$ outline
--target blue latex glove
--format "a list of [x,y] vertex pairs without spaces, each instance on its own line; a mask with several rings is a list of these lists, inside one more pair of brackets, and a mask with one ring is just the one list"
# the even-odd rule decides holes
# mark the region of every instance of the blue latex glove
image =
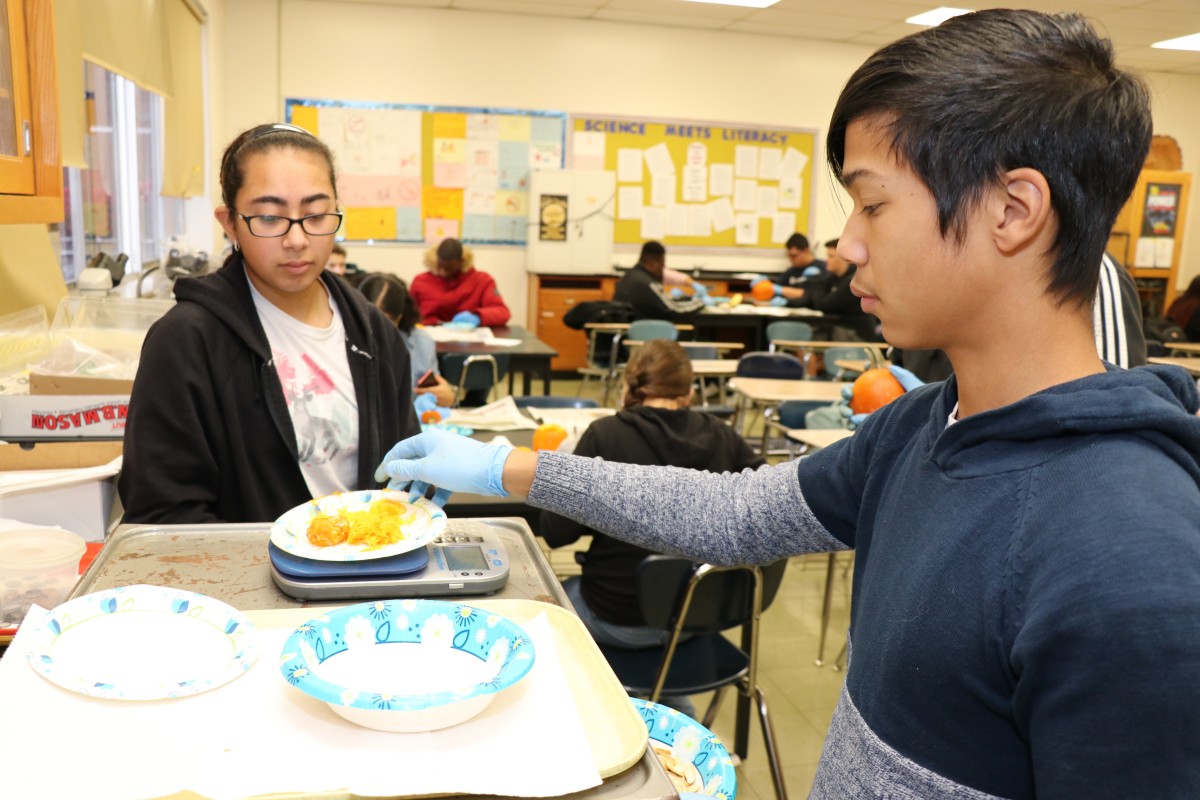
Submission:
[[802,277],[813,277],[821,274],[821,268],[814,266],[809,266],[802,271]]
[[437,402],[432,393],[417,394],[414,400],[414,406],[417,413],[418,417],[425,412],[437,409]]
[[682,289],[678,287],[675,287],[670,290],[669,295],[671,299],[676,300],[683,298],[685,294]]
[[728,301],[727,297],[705,295],[702,299],[706,306],[715,306]]
[[772,283],[773,291],[774,289],[775,298],[781,298],[783,294],[783,286],[779,284]]
[[765,275],[759,275],[750,281],[750,288],[753,289],[757,285],[765,281],[769,282],[770,278]]
[[697,282],[692,283],[693,292],[695,297],[706,298],[708,295],[708,289],[704,284]]
[[780,307],[786,306],[787,300],[783,297],[778,295],[770,299],[769,306]]
[[[852,396],[852,384],[848,384],[841,389],[842,399],[839,403],[841,414],[847,418],[847,428],[854,431],[869,414],[853,414],[850,408],[849,403]],[[888,369],[906,392],[926,384],[909,370],[896,365],[889,365]]]
[[451,322],[457,323],[468,324],[472,326],[477,326],[480,324],[481,320],[480,316],[470,311],[461,311],[452,318]]
[[408,491],[414,495],[423,495],[430,485],[438,487],[433,501],[442,507],[454,491],[505,497],[510,493],[503,488],[503,466],[513,447],[507,444],[489,445],[445,430],[433,429],[401,441],[390,450],[377,469],[374,477],[378,481],[388,480],[388,488]]

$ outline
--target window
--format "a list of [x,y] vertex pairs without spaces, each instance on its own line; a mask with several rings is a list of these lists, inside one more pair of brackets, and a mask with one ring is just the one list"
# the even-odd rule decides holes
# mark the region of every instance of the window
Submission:
[[60,227],[60,262],[65,281],[72,284],[96,253],[105,252],[114,257],[121,253],[128,255],[126,273],[138,272],[160,258],[167,238],[182,233],[184,208],[182,199],[161,197],[162,131],[162,100],[157,94],[137,87],[133,82],[89,62],[84,62],[88,134],[85,146],[89,169],[64,168],[65,219]]

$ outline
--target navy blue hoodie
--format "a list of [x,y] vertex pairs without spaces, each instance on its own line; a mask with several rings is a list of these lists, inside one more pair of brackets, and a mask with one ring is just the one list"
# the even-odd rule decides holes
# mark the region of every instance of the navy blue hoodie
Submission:
[[[541,453],[529,500],[643,546],[719,563],[764,562],[793,553],[852,548],[856,549],[847,687],[834,715],[812,793],[813,798],[1200,798],[1200,425],[1194,381],[1178,368],[1146,367],[1086,377],[946,426],[958,397],[954,380],[917,389],[870,416],[854,436],[804,459],[737,475],[685,474]],[[668,513],[650,514],[655,500],[669,490],[675,499]]]

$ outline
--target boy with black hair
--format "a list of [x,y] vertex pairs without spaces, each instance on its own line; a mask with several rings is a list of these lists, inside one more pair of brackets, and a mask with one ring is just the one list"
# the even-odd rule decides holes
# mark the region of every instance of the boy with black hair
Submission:
[[944,349],[955,377],[914,390],[867,417],[855,435],[800,461],[724,476],[608,463],[555,453],[528,454],[448,435],[422,434],[393,447],[376,477],[436,484],[443,491],[524,492],[528,501],[647,548],[718,563],[765,563],[792,553],[855,548],[848,673],[812,789],[814,798],[1200,798],[1200,424],[1195,383],[1181,370],[1164,367],[1111,370],[1097,357],[1091,302],[1109,228],[1133,187],[1152,136],[1148,94],[1141,82],[1116,68],[1112,48],[1079,15],[993,9],[961,16],[883,47],[852,75],[835,108],[827,142],[828,162],[855,202],[837,251],[858,266],[852,289],[897,347]]
[[702,310],[706,306],[702,296],[674,299],[663,287],[666,256],[665,247],[658,241],[648,241],[643,244],[638,261],[617,283],[613,297],[614,302],[626,303],[632,307],[634,320],[646,319],[677,320],[688,314]]

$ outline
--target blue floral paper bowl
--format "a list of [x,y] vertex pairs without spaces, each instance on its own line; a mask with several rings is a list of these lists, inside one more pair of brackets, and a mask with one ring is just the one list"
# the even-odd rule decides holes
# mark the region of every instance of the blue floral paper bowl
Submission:
[[717,736],[698,722],[683,713],[662,705],[635,698],[630,699],[646,722],[652,748],[682,798],[706,796],[726,800],[735,800],[737,789],[736,773],[728,751]]
[[459,724],[482,712],[499,693],[513,686],[529,673],[536,657],[532,640],[520,626],[508,619],[465,604],[425,599],[405,599],[363,603],[339,609],[305,622],[290,635],[281,653],[280,670],[290,685],[327,704],[336,714],[364,727],[393,732],[415,732],[435,730]]

